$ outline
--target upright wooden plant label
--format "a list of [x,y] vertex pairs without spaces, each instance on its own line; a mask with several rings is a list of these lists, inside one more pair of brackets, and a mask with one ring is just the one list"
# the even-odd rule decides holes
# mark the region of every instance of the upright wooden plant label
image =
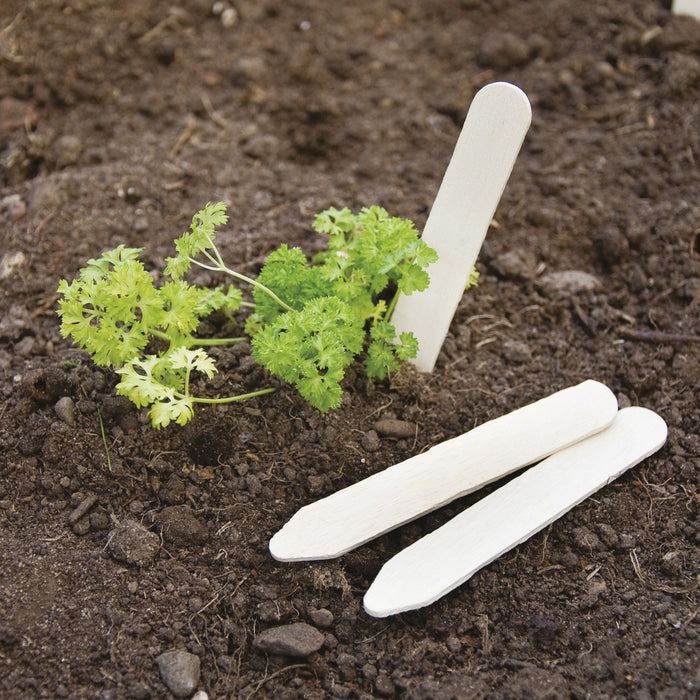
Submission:
[[398,333],[412,330],[419,342],[419,352],[413,362],[421,371],[432,371],[486,234],[490,222],[498,204],[531,121],[531,106],[524,92],[512,84],[497,82],[484,87],[475,96],[423,232],[423,239],[438,252],[439,259],[427,269],[431,279],[428,289],[407,296],[401,294],[391,320]]

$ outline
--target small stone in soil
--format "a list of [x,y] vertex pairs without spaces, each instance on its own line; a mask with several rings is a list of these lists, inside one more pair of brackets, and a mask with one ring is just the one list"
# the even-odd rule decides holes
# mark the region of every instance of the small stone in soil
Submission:
[[619,228],[613,225],[608,225],[600,231],[595,240],[599,255],[602,261],[607,265],[611,266],[616,265],[622,262],[628,257],[629,251],[629,245],[627,240]]
[[477,60],[480,65],[500,70],[504,70],[526,63],[530,56],[530,48],[526,41],[514,34],[507,32],[494,32],[487,35],[480,46]]
[[127,519],[122,521],[110,534],[108,538],[108,548],[113,557],[117,560],[132,565],[143,566],[151,562],[155,557],[160,544],[158,535],[149,531],[136,521]]
[[394,684],[389,676],[384,673],[380,673],[377,677],[374,684],[377,694],[383,697],[387,697],[393,695],[395,691]]
[[587,291],[594,291],[601,288],[600,280],[592,274],[583,271],[575,270],[567,270],[548,273],[537,280],[537,285],[549,294],[556,294],[560,293],[575,294]]
[[325,636],[315,628],[305,623],[295,623],[288,625],[268,629],[260,633],[254,640],[254,647],[264,652],[303,658],[319,650],[324,642]]
[[333,613],[323,607],[322,609],[312,610],[309,613],[309,617],[314,624],[318,627],[325,629],[329,628],[333,624],[334,618]]
[[193,692],[199,680],[200,674],[200,661],[199,657],[183,650],[176,650],[163,653],[155,659],[163,681],[175,697],[186,697]]
[[382,436],[397,438],[410,438],[415,436],[416,432],[416,425],[410,422],[391,418],[382,418],[373,425],[375,432]]
[[506,341],[501,348],[501,356],[508,362],[516,364],[522,364],[530,361],[532,357],[532,353],[528,344],[520,341],[512,340],[514,341]]
[[378,435],[375,430],[368,430],[363,436],[361,440],[361,444],[363,449],[369,452],[375,452],[380,449],[381,443]]
[[532,279],[535,275],[537,263],[534,253],[528,250],[518,249],[512,249],[501,254],[495,257],[490,261],[490,265],[498,275],[504,279],[519,281]]
[[186,505],[177,505],[164,508],[155,518],[156,524],[161,528],[163,539],[167,542],[182,546],[202,544],[208,540],[209,534],[205,524],[195,516],[190,507]]
[[600,551],[603,547],[598,536],[585,526],[581,526],[574,529],[573,533],[574,543],[575,546],[579,551],[588,552],[596,550]]
[[75,418],[75,404],[72,398],[65,395],[58,400],[54,407],[55,412],[58,418],[70,426],[75,426],[76,423]]

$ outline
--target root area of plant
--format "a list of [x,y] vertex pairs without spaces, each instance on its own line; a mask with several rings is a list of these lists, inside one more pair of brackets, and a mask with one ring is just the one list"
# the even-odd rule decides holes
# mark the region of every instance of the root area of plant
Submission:
[[[0,693],[3,698],[164,698],[204,692],[211,698],[691,698],[698,697],[700,493],[700,22],[671,14],[670,2],[451,0],[427,3],[207,0],[104,3],[93,0],[3,0],[0,19]],[[407,370],[371,386],[356,367],[347,373],[341,409],[323,415],[251,362],[248,344],[215,351],[220,372],[202,390],[220,396],[276,385],[277,392],[230,407],[198,408],[190,425],[156,431],[136,408],[113,392],[117,378],[60,337],[55,313],[59,278],[72,279],[88,259],[120,244],[143,248],[146,266],[158,270],[195,212],[209,201],[226,201],[232,218],[219,237],[222,253],[231,266],[253,276],[278,244],[299,245],[309,257],[324,246],[310,226],[314,214],[329,206],[358,208],[378,204],[423,226],[475,92],[495,79],[516,83],[533,102],[533,122],[479,258],[480,285],[464,295],[433,374]],[[362,609],[362,595],[387,559],[476,500],[477,493],[330,562],[282,564],[269,557],[267,541],[299,507],[532,401],[590,377],[610,385],[620,404],[655,409],[669,424],[666,447],[429,608],[386,619],[371,619]],[[229,321],[215,316],[206,322],[209,335],[241,334]],[[203,271],[200,284],[224,283]]]

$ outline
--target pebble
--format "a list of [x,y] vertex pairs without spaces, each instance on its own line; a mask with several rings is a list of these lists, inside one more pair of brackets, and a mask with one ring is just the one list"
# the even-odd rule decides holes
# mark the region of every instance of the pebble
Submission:
[[209,696],[208,695],[205,691],[199,690],[192,696],[191,700],[209,700]]
[[574,546],[581,551],[588,552],[595,550],[599,550],[603,549],[601,542],[597,535],[588,528],[584,526],[580,526],[573,530]]
[[237,59],[234,63],[232,67],[230,76],[233,83],[238,85],[247,81],[260,81],[268,74],[268,68],[265,60],[258,56],[244,56]]
[[537,264],[536,258],[532,251],[520,249],[512,249],[496,256],[490,261],[490,265],[494,270],[498,276],[504,279],[518,281],[532,279],[535,275]]
[[26,202],[17,194],[5,197],[0,201],[0,205],[7,213],[10,221],[17,221],[25,216],[27,209]]
[[624,261],[627,257],[629,253],[629,245],[626,238],[617,226],[609,225],[602,229],[596,237],[595,241],[600,259],[607,265],[611,266],[616,265]]
[[71,165],[75,165],[78,161],[82,150],[82,142],[77,136],[71,135],[63,135],[56,140],[53,147],[56,163],[58,168],[64,168]]
[[8,277],[17,269],[25,265],[27,261],[26,256],[20,251],[12,253],[6,253],[0,261],[0,279],[4,279]]
[[238,20],[238,15],[237,11],[233,8],[226,8],[221,14],[221,23],[225,28],[229,28],[234,27]]
[[394,683],[388,675],[384,673],[379,673],[374,683],[375,690],[379,696],[386,697],[392,696],[395,691]]
[[321,609],[309,611],[309,617],[314,624],[318,627],[325,629],[329,628],[333,624],[334,618],[333,613],[325,608],[321,608]]
[[307,481],[310,493],[315,496],[320,494],[324,492],[329,485],[329,481],[327,475],[308,475]]
[[503,70],[526,63],[530,57],[530,47],[525,40],[510,32],[495,32],[487,35],[480,46],[477,60],[480,65]]
[[254,647],[264,652],[302,658],[308,656],[321,648],[325,639],[324,635],[317,629],[305,623],[294,623],[287,625],[268,629],[255,636]]
[[183,650],[164,652],[155,659],[163,682],[175,697],[188,697],[195,689],[200,677],[200,657]]
[[19,356],[26,357],[30,356],[33,352],[35,344],[35,339],[32,335],[27,335],[14,345],[14,350],[15,354]]
[[375,423],[373,427],[377,434],[385,437],[402,438],[413,438],[416,434],[416,426],[414,423],[392,418],[382,418]]
[[532,358],[532,352],[527,343],[519,341],[506,341],[501,348],[501,356],[508,362],[516,364],[521,364],[529,362]]
[[75,415],[75,404],[72,398],[65,395],[58,400],[54,407],[55,412],[58,418],[70,426],[76,426]]
[[196,517],[189,505],[174,505],[164,508],[155,518],[155,522],[161,529],[163,540],[168,543],[183,546],[204,544],[209,538],[209,532],[203,521]]
[[595,291],[602,287],[600,280],[592,274],[583,271],[573,270],[560,271],[548,273],[537,280],[537,285],[546,292],[550,294],[564,293],[575,294],[587,291]]
[[380,449],[381,443],[379,436],[375,430],[370,430],[365,433],[361,439],[361,444],[363,449],[369,452],[375,452]]
[[160,541],[158,535],[148,530],[141,524],[133,520],[125,519],[108,535],[108,548],[113,557],[117,560],[132,565],[143,566],[153,561],[159,549]]

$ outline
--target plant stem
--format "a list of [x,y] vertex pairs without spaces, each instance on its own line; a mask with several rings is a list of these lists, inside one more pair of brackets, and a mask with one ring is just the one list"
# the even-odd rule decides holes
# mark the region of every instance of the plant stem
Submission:
[[101,435],[104,447],[106,454],[107,464],[109,472],[112,472],[111,458],[107,442],[104,425],[99,407],[98,408],[98,418],[100,427]]
[[[242,337],[222,338],[192,338],[185,344],[188,348],[194,345],[199,346],[219,346],[228,345],[248,340],[247,336]],[[167,341],[172,341],[172,339],[167,333],[152,328],[149,332],[154,336]]]
[[191,367],[188,366],[186,369],[185,381],[184,386],[184,395],[187,399],[188,398],[190,397],[189,390],[190,376],[191,372]]
[[[294,309],[283,301],[271,290],[254,279],[237,272],[229,268],[221,262],[216,261],[219,266],[208,265],[189,257],[187,259],[192,263],[209,270],[217,272],[223,272],[239,280],[250,284],[269,296],[287,311],[293,311]],[[210,261],[213,258],[209,257]]]
[[234,338],[196,338],[192,340],[192,345],[205,346],[219,346],[232,344],[249,340],[249,337],[236,337]]
[[149,333],[154,336],[164,340],[171,341],[172,339],[168,334],[162,331],[155,329],[149,329]]
[[195,403],[221,404],[235,402],[274,392],[276,388],[268,388],[235,396],[216,399],[189,397],[190,400]]
[[384,317],[387,321],[391,322],[391,317],[395,308],[400,294],[398,289],[394,296],[390,302],[386,312],[385,313]]

